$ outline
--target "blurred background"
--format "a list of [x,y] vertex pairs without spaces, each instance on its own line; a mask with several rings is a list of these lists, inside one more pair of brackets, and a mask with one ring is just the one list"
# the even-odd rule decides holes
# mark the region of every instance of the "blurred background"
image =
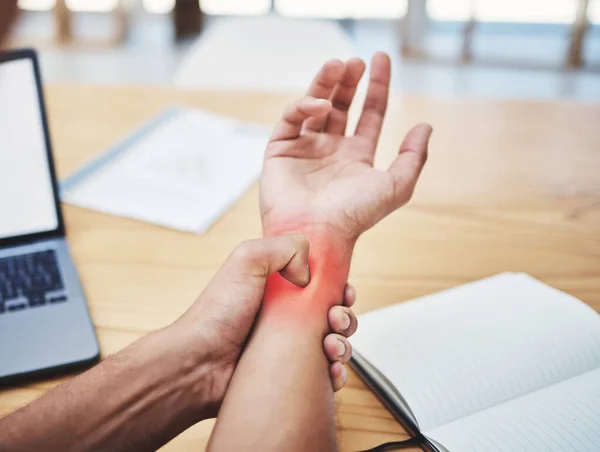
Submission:
[[600,100],[600,0],[199,0],[19,0],[21,12],[10,43],[11,47],[34,46],[40,50],[45,81],[122,84],[163,84],[210,89],[243,89],[277,91],[301,91],[316,68],[325,58],[358,55],[366,59],[377,49],[392,54],[394,65],[393,89],[399,92],[504,98]]

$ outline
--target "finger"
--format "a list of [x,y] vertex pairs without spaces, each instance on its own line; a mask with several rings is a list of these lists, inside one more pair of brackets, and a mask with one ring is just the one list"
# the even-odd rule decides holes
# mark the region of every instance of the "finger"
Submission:
[[375,149],[381,130],[388,102],[389,88],[391,73],[391,64],[389,56],[382,52],[378,52],[372,57],[369,79],[369,83],[366,98],[363,106],[363,110],[356,128],[356,135],[364,137],[373,142]]
[[398,155],[389,167],[388,172],[393,175],[394,183],[394,198],[395,208],[402,206],[412,197],[418,178],[427,159],[429,139],[432,133],[432,127],[428,124],[421,124],[414,127],[409,131],[402,144]]
[[331,59],[322,66],[312,81],[310,86],[305,94],[311,97],[323,99],[330,99],[334,89],[343,76],[346,68],[344,63],[338,59]]
[[332,333],[326,336],[324,340],[324,347],[325,353],[328,359],[333,362],[338,361],[344,364],[349,361],[352,355],[352,347],[347,338],[341,335]]
[[357,329],[358,321],[356,315],[350,308],[343,306],[336,306],[331,307],[328,313],[328,319],[330,330],[333,332],[339,333],[347,337],[349,337],[355,333]]
[[[341,81],[346,71],[346,65],[341,61],[337,59],[333,59],[326,62],[319,71],[313,80],[306,94],[317,99],[330,99],[336,87]],[[327,118],[324,116],[309,118],[304,124],[303,131],[318,132],[322,130]]]
[[343,305],[348,307],[352,307],[355,304],[357,295],[355,289],[352,285],[348,283],[345,288],[344,292],[344,296]]
[[238,274],[245,276],[255,277],[259,279],[259,284],[264,284],[268,276],[279,271],[282,276],[292,283],[302,287],[306,286],[310,280],[310,272],[308,264],[308,259],[310,244],[307,238],[300,234],[289,234],[246,241],[237,247],[227,260],[225,267],[225,271],[233,275]]
[[269,142],[294,139],[300,135],[304,121],[311,117],[325,117],[331,109],[331,104],[329,100],[323,99],[317,99],[313,97],[306,97],[287,107],[283,114],[281,119],[276,125]]
[[359,58],[354,58],[347,61],[345,75],[335,89],[331,99],[332,103],[332,109],[329,114],[324,130],[326,133],[337,135],[345,135],[348,117],[348,112],[354,98],[359,83],[365,71],[365,64],[363,60]]
[[332,382],[333,390],[336,392],[343,388],[347,380],[347,374],[345,369],[343,365],[339,362],[335,362],[330,365],[330,375]]

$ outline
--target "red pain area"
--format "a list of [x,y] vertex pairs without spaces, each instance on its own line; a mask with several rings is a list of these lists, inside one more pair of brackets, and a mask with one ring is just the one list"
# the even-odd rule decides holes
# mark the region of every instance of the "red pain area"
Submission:
[[304,226],[297,229],[292,229],[285,232],[298,232],[308,236],[310,243],[309,264],[311,279],[308,285],[303,288],[297,286],[287,280],[278,273],[270,276],[267,281],[264,298],[263,311],[272,313],[283,320],[290,320],[305,322],[314,319],[319,322],[326,321],[327,313],[331,306],[343,303],[344,288],[347,282],[353,246],[344,239],[331,233],[328,229]]

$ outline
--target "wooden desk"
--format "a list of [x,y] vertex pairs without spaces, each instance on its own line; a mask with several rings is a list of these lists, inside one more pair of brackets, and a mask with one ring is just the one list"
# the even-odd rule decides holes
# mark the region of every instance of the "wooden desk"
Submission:
[[[410,124],[427,120],[435,126],[429,160],[412,204],[386,219],[362,238],[357,247],[350,276],[358,291],[358,313],[505,271],[524,271],[581,299],[600,311],[600,106],[563,103],[408,98],[392,101],[376,164],[385,166],[394,156],[401,138]],[[144,334],[176,319],[191,303],[233,247],[242,240],[261,235],[257,206],[258,190],[255,186],[204,237],[176,232],[137,222],[64,206],[71,247],[84,284],[104,355],[116,352]],[[201,93],[145,88],[94,88],[82,86],[53,86],[47,89],[52,131],[59,176],[65,177],[91,156],[104,149],[163,108],[176,102],[272,124],[291,97],[263,94]],[[386,441],[403,439],[407,435],[353,372],[346,388],[337,395],[338,433],[342,450],[362,450]],[[41,395],[59,381],[51,381],[0,392],[0,414],[7,413]],[[208,440],[212,420],[197,425],[164,447],[165,452],[196,450]]]

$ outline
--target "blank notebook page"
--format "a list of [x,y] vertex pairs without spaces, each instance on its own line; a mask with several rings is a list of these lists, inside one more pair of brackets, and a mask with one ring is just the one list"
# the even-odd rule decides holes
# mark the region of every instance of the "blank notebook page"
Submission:
[[506,273],[408,302],[371,312],[360,317],[360,327],[353,340],[354,349],[387,377],[408,403],[418,422],[421,431],[425,431],[600,367],[600,316],[587,305],[526,275]]
[[543,452],[587,452],[598,451],[600,447],[600,369],[596,369],[519,398],[426,432],[426,436],[433,439],[452,452],[495,452],[520,451]]

